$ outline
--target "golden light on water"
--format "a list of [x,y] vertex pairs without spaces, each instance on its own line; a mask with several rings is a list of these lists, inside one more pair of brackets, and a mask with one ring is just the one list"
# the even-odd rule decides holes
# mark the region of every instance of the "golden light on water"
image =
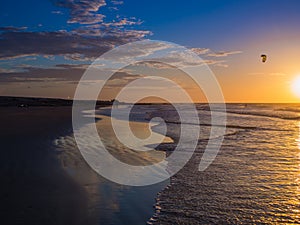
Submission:
[[291,86],[292,90],[292,91],[296,96],[300,98],[300,76],[298,76],[298,77],[294,79]]

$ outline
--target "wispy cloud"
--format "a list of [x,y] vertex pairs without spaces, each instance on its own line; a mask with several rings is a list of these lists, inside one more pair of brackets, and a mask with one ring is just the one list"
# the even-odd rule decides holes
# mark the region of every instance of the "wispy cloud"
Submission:
[[218,51],[220,52],[210,53],[209,52],[208,56],[215,57],[225,57],[230,55],[239,54],[243,52],[241,51]]
[[4,68],[0,68],[0,74],[6,74],[15,73],[20,71],[21,70],[16,68],[10,69]]
[[115,5],[120,5],[124,3],[125,2],[121,1],[112,0],[111,2]]
[[[208,48],[190,48],[190,50],[201,57],[203,57],[204,61],[206,64],[221,67],[226,68],[229,66],[227,65],[225,60],[221,60],[211,59],[212,57],[215,58],[224,57],[222,58],[228,57],[228,56],[242,53],[242,51],[219,51],[215,52]],[[210,59],[207,59],[208,58]]]
[[119,21],[115,21],[115,20],[109,23],[104,23],[101,25],[108,26],[123,26],[138,25],[142,24],[142,21],[140,20],[132,19],[124,18],[122,19],[117,20]]
[[64,78],[60,78],[46,77],[40,78],[42,77],[31,78],[33,77],[12,77],[11,79],[16,81],[23,82],[46,82],[61,81],[65,81],[65,79]]
[[44,79],[49,80],[48,78],[52,78],[57,80],[61,79],[71,81],[78,81],[81,77],[83,74],[85,70],[85,68],[78,65],[57,65],[56,67],[50,68],[42,68],[30,66],[27,65],[22,68],[18,68],[24,70],[22,71],[2,71],[1,73],[0,82],[5,83],[15,82],[18,81],[31,82],[35,80],[39,80],[40,81]]
[[190,50],[194,52],[195,54],[200,55],[206,54],[211,50],[207,48],[191,48]]
[[286,73],[278,72],[267,73],[261,72],[251,72],[253,73],[248,73],[248,75],[252,75],[263,76],[284,76],[288,75]]
[[50,13],[61,15],[63,15],[63,12],[58,10],[54,11],[53,11]]
[[28,29],[28,27],[17,27],[11,26],[7,26],[5,27],[0,27],[0,32],[2,31],[3,33],[3,31],[7,32],[11,32],[22,31]]

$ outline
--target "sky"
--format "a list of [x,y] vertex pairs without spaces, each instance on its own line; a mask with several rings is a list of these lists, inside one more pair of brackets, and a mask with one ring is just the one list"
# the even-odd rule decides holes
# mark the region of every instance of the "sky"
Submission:
[[[217,78],[223,93],[226,102],[299,102],[300,98],[292,91],[293,81],[300,76],[300,13],[300,1],[294,0],[262,0],[242,1],[188,0],[184,1],[170,0],[146,0],[142,1],[130,0],[119,1],[115,0],[34,0],[20,1],[13,0],[0,2],[0,96],[24,96],[73,98],[78,82],[89,65],[101,55],[116,47],[129,43],[145,39],[167,41],[183,46],[192,51],[204,60]],[[117,91],[132,81],[132,74],[127,71],[121,71],[116,79],[112,80],[107,86],[106,93],[101,96],[105,99],[111,99],[115,97]],[[194,101],[201,101],[205,98],[201,90],[195,91],[195,86],[179,72],[174,72],[171,79],[179,82],[187,91]],[[266,64],[261,62],[261,54],[267,54]],[[135,78],[144,76],[135,72]],[[168,72],[161,70],[157,70],[157,74]]]

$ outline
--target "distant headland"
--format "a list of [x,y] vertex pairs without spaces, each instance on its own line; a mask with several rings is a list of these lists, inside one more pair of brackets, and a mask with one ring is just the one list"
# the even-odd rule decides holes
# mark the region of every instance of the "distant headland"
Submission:
[[[73,100],[69,99],[49,98],[28,97],[20,97],[4,96],[0,96],[0,107],[7,107],[5,106],[13,107],[23,107],[44,106],[72,106],[73,102]],[[107,101],[103,101],[99,100],[96,103],[97,106],[109,106],[113,104],[114,100]]]

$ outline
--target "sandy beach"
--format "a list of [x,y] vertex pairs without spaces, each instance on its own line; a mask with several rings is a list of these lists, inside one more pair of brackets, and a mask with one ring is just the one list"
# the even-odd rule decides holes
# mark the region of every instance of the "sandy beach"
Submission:
[[[72,132],[71,115],[71,107],[31,107],[27,108],[11,107],[1,107],[1,152],[0,177],[3,183],[1,187],[1,218],[7,224],[70,224],[145,224],[148,220],[150,224],[221,224],[257,223],[262,224],[285,223],[298,223],[299,190],[297,184],[299,180],[299,136],[298,105],[252,105],[245,108],[237,104],[227,105],[230,112],[228,116],[228,126],[223,145],[215,161],[203,172],[198,172],[198,166],[206,146],[208,134],[211,126],[208,122],[209,112],[203,105],[198,105],[199,119],[206,126],[200,126],[201,134],[193,157],[180,172],[165,182],[150,186],[140,187],[133,187],[117,184],[102,177],[90,168],[77,148]],[[132,116],[131,127],[142,138],[148,135],[148,121],[153,117],[167,118],[168,135],[176,142],[160,144],[156,151],[136,153],[124,148],[112,133],[110,117],[104,112],[96,123],[99,133],[106,144],[111,154],[120,160],[134,165],[146,165],[160,160],[172,153],[180,135],[180,124],[174,114],[174,109],[167,105],[136,106]],[[161,129],[159,124],[151,128],[159,133]],[[172,168],[172,162],[167,166]]]
[[2,144],[1,151],[1,178],[2,182],[1,189],[1,216],[3,223],[8,224],[80,224],[85,223],[89,224],[87,212],[87,204],[86,195],[82,188],[71,179],[60,166],[55,153],[51,145],[52,140],[59,135],[68,134],[71,130],[71,107],[36,107],[28,108],[6,107],[0,107],[1,121],[1,140]]
[[[116,184],[101,177],[89,167],[78,150],[73,138],[71,120],[72,116],[71,107],[58,106],[54,107],[0,107],[1,123],[1,142],[2,140],[0,175],[3,185],[1,185],[1,220],[7,224],[54,224],[58,225],[89,224],[144,224],[153,214],[156,194],[168,183],[164,183],[146,187],[130,187]],[[127,157],[119,154],[124,160],[133,163],[137,163],[137,159],[142,158],[137,156]],[[101,126],[105,131],[109,121],[103,120]],[[145,126],[138,123],[138,130],[144,130]],[[109,140],[110,131],[106,131],[107,140]],[[113,153],[118,155],[118,150],[112,148]],[[165,155],[161,151],[153,155]],[[146,157],[144,163],[151,159]]]

